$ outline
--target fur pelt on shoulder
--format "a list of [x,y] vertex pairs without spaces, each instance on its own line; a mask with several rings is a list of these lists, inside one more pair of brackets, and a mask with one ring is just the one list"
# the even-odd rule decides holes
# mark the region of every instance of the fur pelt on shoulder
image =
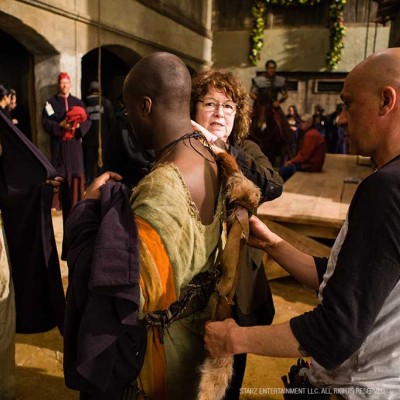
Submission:
[[[226,200],[228,211],[228,232],[227,241],[221,257],[221,265],[222,275],[211,303],[214,307],[213,314],[213,320],[223,320],[232,316],[231,306],[236,289],[238,274],[237,274],[240,252],[249,235],[249,215],[255,211],[259,203],[261,196],[260,189],[243,175],[238,166],[235,159],[224,151],[217,154],[217,158],[226,181]],[[201,378],[199,389],[198,400],[219,400],[223,398],[233,376],[233,357],[222,358],[218,359],[207,357],[200,370]]]

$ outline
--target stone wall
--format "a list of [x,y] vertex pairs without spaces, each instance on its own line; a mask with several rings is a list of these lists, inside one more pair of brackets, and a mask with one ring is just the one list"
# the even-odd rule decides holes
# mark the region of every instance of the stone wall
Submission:
[[[72,82],[72,94],[80,96],[82,75],[81,64],[82,57],[92,50],[102,46],[118,47],[125,50],[118,53],[130,67],[140,58],[154,51],[168,51],[180,56],[189,67],[197,71],[209,67],[212,63],[211,57],[212,43],[211,24],[212,0],[204,0],[196,11],[202,14],[196,18],[191,11],[190,2],[173,3],[157,12],[157,4],[166,3],[155,0],[149,1],[153,7],[146,7],[146,2],[130,0],[73,0],[48,0],[44,1],[24,0],[2,0],[0,4],[0,29],[10,35],[23,45],[32,56],[32,77],[33,91],[29,107],[34,120],[33,135],[35,143],[48,154],[49,146],[49,137],[43,130],[41,124],[41,116],[45,100],[56,91],[57,76],[60,71],[66,71],[70,74]],[[99,31],[99,17],[101,29]]]
[[[329,49],[329,30],[322,27],[302,27],[300,28],[285,28],[265,29],[264,34],[264,44],[261,54],[261,59],[256,67],[250,65],[247,57],[249,46],[249,31],[241,30],[231,31],[233,30],[218,31],[214,32],[213,45],[213,53],[214,67],[230,69],[241,78],[246,87],[250,90],[251,80],[255,75],[257,71],[263,71],[266,60],[273,59],[277,61],[279,71],[291,71],[326,72],[326,78],[330,77],[325,62],[325,57]],[[379,25],[375,32],[375,27],[372,23],[368,31],[363,23],[346,26],[346,35],[344,39],[344,48],[342,52],[342,60],[338,66],[337,72],[348,72],[358,63],[373,52],[388,47],[390,28]],[[289,98],[286,104],[296,104],[300,110],[311,112],[305,108],[310,104],[320,103],[317,95],[315,99],[308,98],[306,103],[298,101],[297,94],[289,94]],[[339,101],[338,94],[333,94],[334,99],[327,99],[326,108],[327,112],[333,112],[335,104]]]

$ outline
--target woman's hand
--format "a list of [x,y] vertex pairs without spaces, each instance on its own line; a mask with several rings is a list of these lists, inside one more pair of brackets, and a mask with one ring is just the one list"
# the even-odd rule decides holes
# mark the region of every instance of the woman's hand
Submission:
[[84,196],[85,199],[99,199],[100,197],[100,188],[105,184],[110,181],[121,181],[122,177],[118,174],[114,172],[108,171],[107,171],[95,179],[87,189]]
[[210,145],[215,154],[219,154],[223,151],[227,151],[227,144],[224,142],[217,136],[210,132],[205,128],[203,126],[192,120],[191,119],[192,126],[194,130],[199,131],[204,135],[207,141]]
[[217,136],[210,132],[205,128],[203,126],[192,120],[191,119],[192,128],[197,131],[200,131],[205,137],[210,144],[213,144],[219,139],[218,136]]

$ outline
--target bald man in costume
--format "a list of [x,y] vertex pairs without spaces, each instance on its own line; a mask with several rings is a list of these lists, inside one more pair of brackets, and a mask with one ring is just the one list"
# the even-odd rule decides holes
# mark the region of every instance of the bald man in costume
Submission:
[[[203,143],[201,134],[193,132],[190,117],[191,77],[185,64],[177,57],[168,53],[153,53],[137,63],[126,77],[123,93],[129,120],[145,149],[154,149],[156,158],[155,167],[138,183],[130,198],[139,240],[140,274],[140,307],[139,316],[147,328],[147,349],[143,367],[138,378],[139,391],[150,399],[196,399],[199,380],[198,368],[205,359],[206,353],[203,342],[204,324],[210,315],[204,304],[198,308],[184,311],[181,303],[178,307],[178,319],[171,322],[166,310],[182,296],[195,276],[202,273],[200,280],[215,283],[216,275],[213,270],[222,232],[222,214],[224,197],[216,160],[210,150]],[[107,173],[96,179],[88,189],[84,199],[72,212],[68,230],[77,233],[80,219],[84,214],[75,210],[100,198],[100,187],[109,180],[120,179],[117,174]],[[69,241],[72,247],[79,244],[78,236],[72,235]]]
[[231,320],[207,324],[206,344],[214,357],[222,357],[238,353],[254,353],[274,357],[300,357],[305,354],[312,357],[309,380],[314,387],[327,389],[332,396],[338,393],[345,399],[399,399],[400,388],[400,240],[400,48],[390,48],[374,54],[356,66],[346,78],[341,96],[344,106],[337,122],[346,130],[352,153],[371,157],[377,169],[359,185],[353,198],[346,219],[333,247],[329,260],[316,259],[299,251],[272,232],[257,217],[252,217],[253,245],[264,250],[292,275],[301,282],[319,291],[320,304],[313,310],[280,325],[245,328],[239,327]]
[[[54,166],[58,173],[66,178],[69,185],[72,206],[83,197],[84,187],[84,172],[82,142],[82,138],[88,131],[91,125],[89,118],[80,123],[73,129],[72,123],[68,120],[67,115],[71,108],[77,106],[85,110],[84,103],[76,97],[70,94],[71,84],[71,80],[69,74],[65,72],[61,72],[58,77],[58,93],[46,101],[43,112],[42,121],[45,131],[49,133],[51,137],[51,159]],[[55,204],[56,208],[60,208],[58,204]]]

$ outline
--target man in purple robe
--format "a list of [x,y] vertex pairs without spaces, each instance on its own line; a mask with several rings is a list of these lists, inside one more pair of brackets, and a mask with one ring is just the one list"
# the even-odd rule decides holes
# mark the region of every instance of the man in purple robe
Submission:
[[[84,103],[76,97],[70,95],[71,81],[68,73],[62,72],[58,78],[58,94],[52,97],[46,102],[43,113],[42,121],[44,129],[51,135],[51,150],[52,162],[57,172],[67,179],[70,190],[71,201],[72,205],[76,204],[83,196],[84,190],[84,173],[82,143],[82,138],[88,131],[91,125],[91,121],[87,119],[76,125],[76,129],[72,129],[72,125],[67,116],[68,111],[73,107],[80,107],[85,108]],[[53,204],[58,208],[58,204]]]

